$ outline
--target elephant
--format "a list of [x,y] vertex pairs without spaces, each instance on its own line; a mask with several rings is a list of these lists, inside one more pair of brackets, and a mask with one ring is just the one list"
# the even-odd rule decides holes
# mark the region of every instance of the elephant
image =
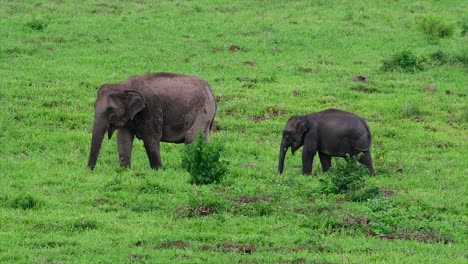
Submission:
[[210,85],[206,81],[194,76],[164,72],[159,72],[147,75],[132,76],[120,83],[104,84],[99,88],[95,105],[95,113],[88,167],[91,171],[95,167],[105,133],[111,138],[114,131],[118,129],[117,142],[120,165],[124,167],[130,167],[133,141],[135,137],[142,140],[152,169],[159,169],[162,165],[160,150],[160,142],[179,143],[191,144],[199,132],[203,133],[205,141],[209,141],[210,134],[217,108],[217,104]]
[[367,124],[362,118],[353,113],[331,108],[319,112],[315,112],[305,115],[292,116],[288,121],[283,131],[282,141],[280,147],[278,173],[283,173],[285,157],[288,148],[291,147],[292,156],[299,147],[303,146],[302,159],[302,174],[310,174],[312,171],[313,160],[317,152],[318,152],[323,172],[328,171],[331,166],[331,157],[353,157],[360,153],[364,154],[359,158],[359,162],[366,166],[369,172],[373,177],[376,173],[372,163],[372,158],[370,149],[372,144],[371,137],[371,133]]

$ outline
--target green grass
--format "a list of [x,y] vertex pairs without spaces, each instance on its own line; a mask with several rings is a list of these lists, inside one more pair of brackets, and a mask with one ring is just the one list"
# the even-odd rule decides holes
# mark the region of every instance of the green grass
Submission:
[[[467,75],[466,1],[177,1],[89,1],[78,3],[71,1],[0,1],[0,263],[190,263],[467,263],[467,212],[468,138]],[[162,144],[163,168],[157,171],[150,170],[142,143],[135,142],[132,169],[119,168],[115,139],[105,141],[95,171],[86,170],[97,87],[104,83],[121,81],[132,75],[158,71],[179,72],[201,76],[211,84],[219,104],[213,137],[225,142],[224,159],[229,162],[228,175],[218,184],[199,186],[189,184],[190,175],[180,166],[184,145]],[[301,175],[301,155],[286,156],[285,174],[279,175],[276,171],[281,132],[289,116],[322,110],[330,106],[355,112],[367,120],[373,133],[373,153],[377,176],[367,180],[370,186],[378,186],[381,193],[378,197],[362,202],[350,202],[341,194],[319,194],[319,178],[323,177],[317,156],[312,176]],[[383,63],[408,50],[424,65],[416,71],[382,70]],[[439,38],[429,22],[421,24],[421,17],[437,18],[434,23],[448,27],[454,32]],[[369,77],[369,82],[357,83],[349,80],[359,74]]]

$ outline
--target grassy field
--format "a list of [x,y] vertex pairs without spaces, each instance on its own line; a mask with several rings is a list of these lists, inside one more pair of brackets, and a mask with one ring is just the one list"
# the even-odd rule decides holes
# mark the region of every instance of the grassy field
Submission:
[[[467,203],[468,147],[468,69],[468,1],[462,1],[162,1],[0,1],[0,263],[376,263],[467,263],[468,207]],[[135,143],[132,169],[119,168],[115,138],[105,141],[95,171],[86,170],[91,137],[96,89],[103,83],[123,81],[128,76],[158,71],[178,72],[200,76],[212,85],[219,104],[212,141],[225,143],[224,159],[229,162],[228,175],[221,183],[203,186],[190,185],[190,175],[180,167],[184,145],[162,144],[163,169],[151,171],[141,140]],[[301,155],[286,156],[285,174],[277,175],[278,152],[283,128],[289,116],[322,110],[330,107],[356,112],[367,120],[374,136],[373,153],[377,176],[367,179],[368,184],[379,187],[380,196],[361,202],[348,201],[343,194],[322,194],[319,178],[326,178],[316,156],[313,175],[301,175]],[[356,74],[368,77],[367,83],[350,81]]]

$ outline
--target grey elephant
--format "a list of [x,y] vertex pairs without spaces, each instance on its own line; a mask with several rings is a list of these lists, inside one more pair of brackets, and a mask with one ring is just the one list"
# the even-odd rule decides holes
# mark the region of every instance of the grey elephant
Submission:
[[156,169],[162,166],[160,151],[160,142],[181,143],[189,144],[195,139],[198,132],[202,131],[207,142],[210,137],[210,132],[216,112],[217,105],[210,85],[205,81],[197,77],[172,73],[160,72],[148,75],[131,77],[121,83],[105,84],[100,87],[95,105],[95,114],[88,168],[93,169],[96,164],[104,136],[107,131],[109,140],[114,131],[118,129],[117,140],[119,157],[121,166],[127,167],[131,166],[131,158],[133,141],[135,137],[143,141],[151,168]]
[[371,153],[370,149],[372,144],[370,131],[368,126],[362,118],[353,113],[335,109],[328,109],[320,112],[316,112],[306,115],[293,116],[288,121],[284,129],[282,140],[280,147],[278,172],[283,173],[285,154],[290,146],[292,155],[299,148],[303,145],[302,162],[302,172],[309,175],[312,171],[313,160],[317,152],[318,152],[323,172],[328,171],[331,166],[331,157],[347,157],[348,155],[352,157],[360,153],[363,153],[359,161],[366,166],[371,175],[376,175],[375,171],[373,167]]

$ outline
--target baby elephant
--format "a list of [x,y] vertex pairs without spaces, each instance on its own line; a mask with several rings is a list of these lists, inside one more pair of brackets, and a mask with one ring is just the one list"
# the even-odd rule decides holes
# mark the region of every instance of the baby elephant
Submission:
[[337,109],[329,109],[322,111],[300,116],[294,116],[289,119],[283,132],[283,136],[280,148],[278,173],[283,173],[285,154],[290,146],[292,155],[299,148],[303,145],[302,162],[302,172],[309,175],[312,171],[312,167],[314,156],[318,152],[323,171],[327,172],[331,165],[331,157],[339,157],[354,156],[362,152],[363,154],[359,161],[367,167],[371,176],[376,174],[372,164],[372,159],[370,149],[372,144],[370,131],[365,121],[355,114]]

